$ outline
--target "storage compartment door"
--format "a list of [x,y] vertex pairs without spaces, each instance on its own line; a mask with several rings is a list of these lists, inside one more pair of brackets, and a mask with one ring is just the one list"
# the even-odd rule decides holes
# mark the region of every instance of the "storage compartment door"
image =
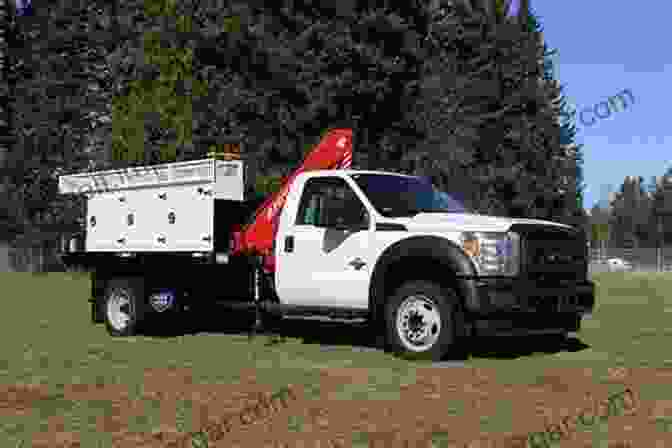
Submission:
[[212,183],[205,184],[191,184],[155,189],[154,205],[150,208],[156,217],[153,227],[147,230],[152,233],[153,250],[164,251],[212,251],[214,242],[214,196]]
[[128,231],[126,223],[128,197],[126,192],[102,192],[98,193],[93,193],[87,202],[86,247],[86,251],[122,251],[127,250],[128,236]]
[[162,225],[162,220],[158,188],[141,188],[139,189],[129,190],[126,213],[123,218],[128,240],[127,246],[128,250],[137,252],[154,251],[157,246],[161,247],[156,240],[156,235],[158,228]]

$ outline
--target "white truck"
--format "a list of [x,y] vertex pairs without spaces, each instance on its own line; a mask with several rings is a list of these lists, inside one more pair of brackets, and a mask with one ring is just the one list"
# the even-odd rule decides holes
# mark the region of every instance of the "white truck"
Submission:
[[[413,357],[440,359],[451,350],[463,351],[468,337],[475,335],[547,334],[562,335],[579,330],[582,316],[594,308],[594,285],[588,278],[588,255],[584,236],[572,227],[547,221],[486,216],[470,213],[448,194],[438,192],[426,179],[388,172],[345,169],[338,156],[327,163],[304,163],[304,169],[285,182],[283,189],[258,208],[244,197],[244,160],[225,161],[210,159],[153,166],[151,177],[147,170],[109,171],[60,176],[59,187],[62,194],[87,193],[86,230],[63,241],[63,261],[68,265],[84,266],[92,273],[92,320],[106,323],[109,333],[116,336],[136,334],[148,320],[173,324],[186,308],[214,305],[255,309],[263,325],[272,325],[287,315],[341,318],[365,318],[390,350]],[[335,130],[320,143],[323,157],[352,135],[347,130]],[[242,250],[256,239],[266,241],[267,252]],[[260,221],[274,224],[264,233]]]

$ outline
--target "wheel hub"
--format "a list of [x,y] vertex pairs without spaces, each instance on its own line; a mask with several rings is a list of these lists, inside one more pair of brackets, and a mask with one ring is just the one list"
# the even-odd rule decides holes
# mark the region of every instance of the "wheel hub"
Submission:
[[123,292],[115,292],[109,299],[107,303],[107,308],[108,320],[113,328],[118,331],[123,331],[127,326],[131,318],[131,304],[129,299]]
[[440,314],[437,306],[432,300],[425,296],[410,296],[404,300],[399,308],[397,319],[397,331],[402,343],[407,349],[418,352],[427,350],[433,346],[438,339],[441,328],[441,323]]

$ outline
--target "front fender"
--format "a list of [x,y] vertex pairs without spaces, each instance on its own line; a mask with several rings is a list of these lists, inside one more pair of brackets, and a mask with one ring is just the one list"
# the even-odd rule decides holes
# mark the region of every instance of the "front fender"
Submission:
[[445,274],[454,276],[459,294],[464,299],[466,308],[470,310],[479,308],[478,292],[475,283],[477,272],[473,263],[457,244],[447,239],[436,236],[414,236],[399,241],[386,248],[377,261],[374,268],[371,281],[369,299],[369,305],[374,321],[377,317],[379,306],[384,303],[385,298],[383,293],[387,271],[393,265],[406,257],[425,257],[434,259],[450,271]]

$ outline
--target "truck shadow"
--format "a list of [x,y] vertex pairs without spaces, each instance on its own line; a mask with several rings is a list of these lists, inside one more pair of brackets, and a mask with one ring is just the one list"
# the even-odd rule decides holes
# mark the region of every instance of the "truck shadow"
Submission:
[[[238,335],[247,335],[253,337],[266,338],[266,345],[282,345],[286,338],[297,339],[305,344],[319,345],[321,351],[340,351],[349,349],[353,351],[383,351],[382,340],[374,335],[370,328],[363,322],[348,322],[286,318],[276,328],[254,333],[250,332],[254,317],[253,313],[241,312],[228,312],[226,313],[206,313],[195,315],[188,322],[182,322],[180,326],[170,325],[161,326],[164,330],[153,329],[144,333],[151,337],[173,337],[190,334],[207,333]],[[525,337],[503,336],[505,337],[474,337],[464,340],[464,351],[456,356],[463,361],[467,358],[514,359],[535,354],[554,354],[564,352],[578,352],[591,347],[575,337],[562,338],[541,336]]]
[[539,353],[546,354],[554,354],[564,352],[578,352],[591,347],[579,339],[571,336],[566,338],[535,336],[529,337],[521,336],[511,337],[507,336],[505,337],[484,337],[472,338],[470,345],[470,353],[471,357],[482,358],[505,359],[514,359]]

